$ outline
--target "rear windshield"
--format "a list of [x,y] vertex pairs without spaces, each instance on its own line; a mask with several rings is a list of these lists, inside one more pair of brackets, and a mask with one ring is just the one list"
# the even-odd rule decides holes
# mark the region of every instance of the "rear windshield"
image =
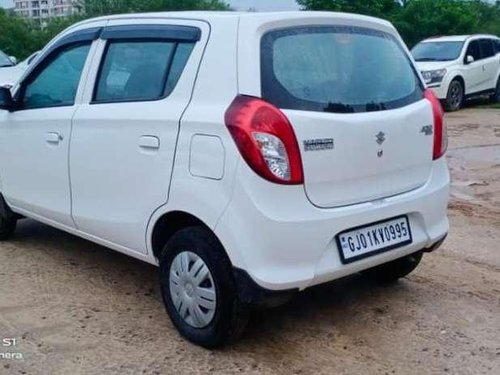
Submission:
[[283,29],[270,32],[264,35],[261,44],[261,82],[263,98],[283,109],[327,112],[348,113],[378,111],[399,108],[423,99],[423,86],[408,57],[398,41],[391,35],[383,32],[365,28],[340,26],[321,26],[319,27],[303,27]]

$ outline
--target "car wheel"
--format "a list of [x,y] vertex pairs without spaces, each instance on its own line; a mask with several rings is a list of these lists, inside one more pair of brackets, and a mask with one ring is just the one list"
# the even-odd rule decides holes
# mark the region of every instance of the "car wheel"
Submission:
[[445,102],[445,106],[446,110],[451,112],[456,111],[462,108],[463,103],[464,99],[464,90],[463,86],[461,82],[457,80],[453,80],[450,84]]
[[496,86],[495,92],[492,96],[492,101],[495,103],[500,103],[500,77],[499,79]]
[[17,224],[17,220],[15,218],[7,217],[0,216],[0,241],[8,240],[9,239],[14,235],[16,228]]
[[421,261],[423,254],[421,251],[407,256],[365,271],[363,271],[363,275],[370,279],[374,280],[377,282],[386,284],[389,283],[393,283],[409,274],[415,270]]
[[181,230],[173,235],[164,248],[160,261],[161,292],[166,309],[174,325],[183,336],[193,343],[209,348],[221,346],[238,338],[245,328],[248,318],[248,307],[240,302],[231,264],[221,244],[209,230],[202,227],[192,227]]

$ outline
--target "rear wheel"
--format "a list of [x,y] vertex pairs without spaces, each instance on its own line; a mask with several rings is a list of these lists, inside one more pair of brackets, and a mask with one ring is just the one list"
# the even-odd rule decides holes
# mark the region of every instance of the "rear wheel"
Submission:
[[461,82],[455,79],[450,84],[445,102],[445,106],[446,110],[451,112],[456,111],[462,108],[464,99],[464,88]]
[[8,217],[0,216],[0,241],[8,240],[9,239],[14,235],[16,228],[17,224],[17,220],[13,217]]
[[248,309],[240,302],[231,264],[221,244],[209,230],[202,227],[191,227],[179,231],[170,239],[164,249],[160,259],[161,287],[163,299],[166,309],[174,325],[182,335],[193,343],[206,347],[215,347],[223,345],[238,338],[244,329],[248,318]]
[[371,279],[381,283],[395,283],[397,280],[406,276],[415,270],[421,261],[423,254],[421,251],[407,256],[365,271],[362,274]]
[[495,92],[492,96],[491,98],[494,103],[500,103],[500,79],[499,77],[496,87]]

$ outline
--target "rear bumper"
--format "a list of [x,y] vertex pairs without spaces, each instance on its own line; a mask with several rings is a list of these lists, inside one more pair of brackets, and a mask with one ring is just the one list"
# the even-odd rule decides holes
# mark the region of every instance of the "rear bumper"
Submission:
[[[277,186],[269,183],[256,176],[244,163],[240,165],[231,202],[218,222],[215,231],[225,248],[234,266],[245,271],[253,282],[263,289],[277,291],[302,290],[308,287],[341,278],[424,249],[430,249],[446,236],[448,230],[447,207],[449,191],[449,173],[444,157],[434,163],[430,178],[424,186],[410,192],[382,200],[333,209],[320,209],[310,204],[302,186]],[[401,215],[408,215],[412,229],[414,243],[346,265],[342,264],[335,239],[336,234],[348,229],[395,217]]]

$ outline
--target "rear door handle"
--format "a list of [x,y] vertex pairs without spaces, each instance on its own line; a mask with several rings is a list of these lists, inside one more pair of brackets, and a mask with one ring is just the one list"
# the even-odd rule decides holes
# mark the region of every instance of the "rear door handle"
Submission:
[[160,147],[160,141],[158,137],[154,136],[141,136],[139,139],[139,147],[145,149],[159,149]]
[[60,134],[56,132],[48,132],[46,135],[46,142],[53,144],[58,144],[63,140],[63,136]]

